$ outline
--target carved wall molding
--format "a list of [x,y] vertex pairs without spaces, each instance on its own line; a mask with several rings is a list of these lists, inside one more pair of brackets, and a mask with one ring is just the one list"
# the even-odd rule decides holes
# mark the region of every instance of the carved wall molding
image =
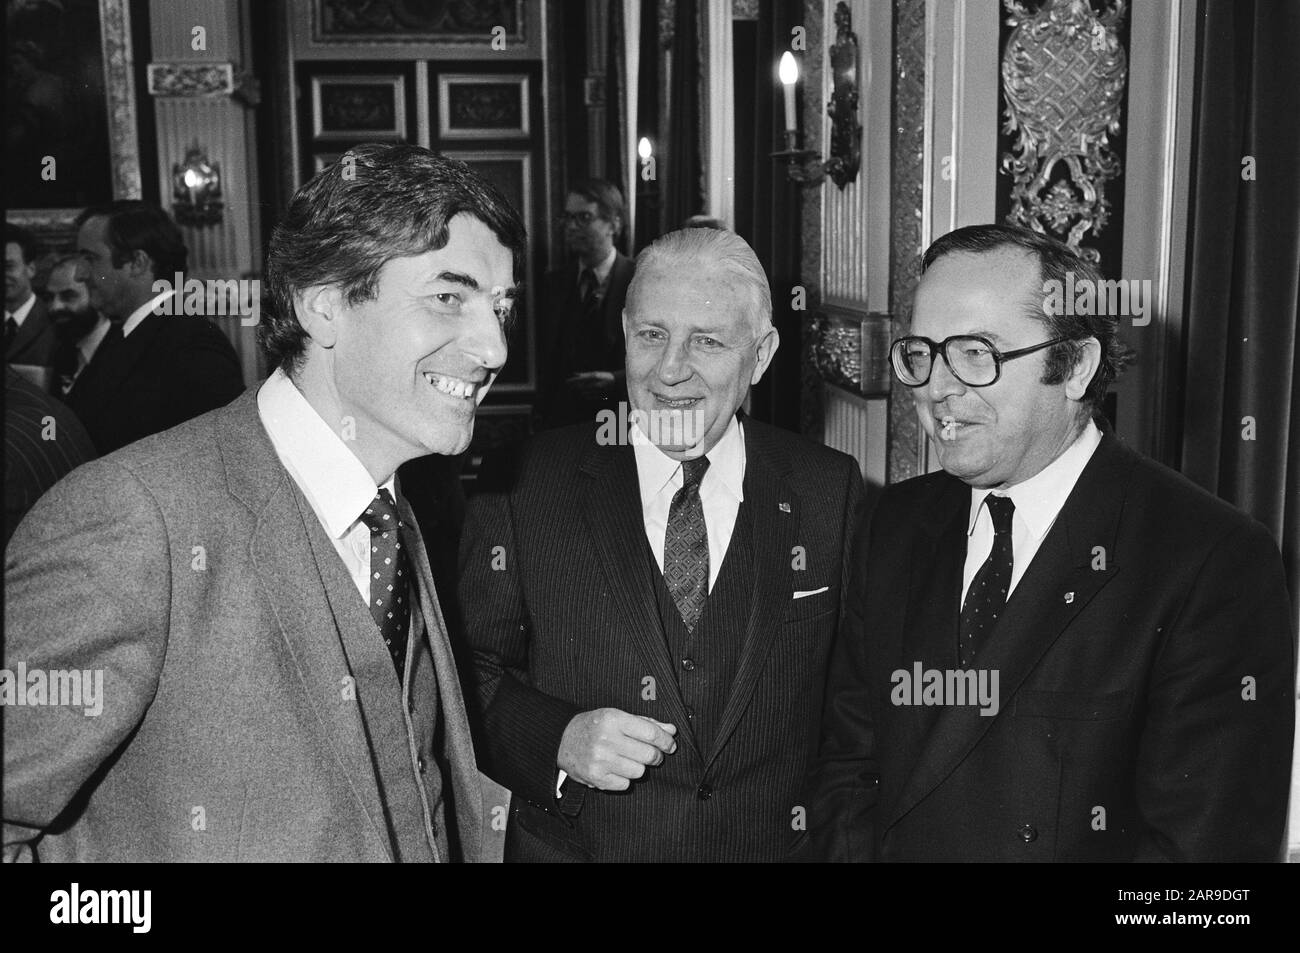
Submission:
[[1126,0],[1109,0],[1099,15],[1086,0],[1045,0],[1035,10],[1017,0],[1003,0],[1012,32],[1003,51],[1001,71],[1007,110],[1003,131],[1017,136],[1012,151],[1001,158],[1001,170],[1013,176],[1012,207],[1008,217],[1013,222],[1062,239],[1095,263],[1100,257],[1096,249],[1082,247],[1086,236],[1102,232],[1111,211],[1105,186],[1120,173],[1120,161],[1110,144],[1110,137],[1119,133],[1128,71],[1127,57],[1118,35],[1126,13]]
[[[926,60],[926,0],[893,0],[895,37],[893,91],[895,116],[891,147],[891,309],[893,316],[893,338],[911,333],[912,296],[918,281],[922,245],[925,170]],[[891,484],[923,473],[922,446],[924,435],[917,420],[911,390],[894,380],[889,401],[889,445],[887,478]]]
[[147,70],[148,93],[156,98],[212,98],[230,96],[250,105],[256,105],[260,100],[260,91],[256,80],[249,74],[237,72],[233,63],[162,62],[149,64]]
[[114,198],[142,198],[130,16],[127,0],[99,0],[112,170],[112,188]]

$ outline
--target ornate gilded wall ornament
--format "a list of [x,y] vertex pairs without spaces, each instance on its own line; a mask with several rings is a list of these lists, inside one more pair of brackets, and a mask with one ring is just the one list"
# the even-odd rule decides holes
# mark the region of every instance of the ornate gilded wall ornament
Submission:
[[1126,0],[1104,0],[1104,10],[1098,15],[1087,0],[1045,0],[1036,8],[1016,0],[1004,0],[1012,32],[1003,51],[1001,70],[1007,109],[1004,132],[1017,135],[1012,152],[1002,155],[1001,170],[1014,176],[1009,221],[1062,239],[1092,261],[1099,261],[1097,250],[1080,247],[1086,235],[1100,233],[1108,221],[1110,206],[1105,194],[1106,184],[1120,173],[1120,162],[1108,138],[1119,133],[1127,74],[1127,57],[1118,35],[1126,13]]

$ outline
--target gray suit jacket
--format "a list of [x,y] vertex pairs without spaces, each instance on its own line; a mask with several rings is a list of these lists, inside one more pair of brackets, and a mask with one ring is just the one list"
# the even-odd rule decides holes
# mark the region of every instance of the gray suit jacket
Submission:
[[[4,841],[6,858],[53,860],[278,861],[387,861],[393,859],[383,792],[375,771],[375,740],[406,730],[393,695],[392,668],[380,639],[338,623],[327,592],[312,543],[319,528],[261,425],[253,386],[236,402],[77,469],[42,498],[23,521],[6,551],[6,669],[22,662],[30,672],[74,669],[102,673],[102,713],[85,715],[86,707],[14,705],[5,711]],[[443,801],[463,860],[480,858],[482,796],[462,696],[423,545],[411,512],[402,502],[442,708]]]

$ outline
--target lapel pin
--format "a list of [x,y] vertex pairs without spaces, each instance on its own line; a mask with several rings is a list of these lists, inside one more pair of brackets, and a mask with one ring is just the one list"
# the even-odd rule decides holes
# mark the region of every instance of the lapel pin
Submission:
[[781,512],[787,513],[791,513],[791,505],[787,502],[780,502],[778,505]]
[[1075,593],[1073,591],[1067,592],[1064,596],[1064,600],[1066,604],[1071,604],[1074,600]]

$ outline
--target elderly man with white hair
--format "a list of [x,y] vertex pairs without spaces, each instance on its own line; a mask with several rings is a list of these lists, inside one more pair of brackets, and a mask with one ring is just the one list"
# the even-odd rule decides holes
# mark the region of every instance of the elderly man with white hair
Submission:
[[639,255],[623,316],[629,406],[596,419],[541,435],[484,478],[484,490],[472,500],[461,560],[460,601],[477,684],[477,747],[484,770],[514,793],[505,849],[506,861],[779,861],[797,852],[805,840],[805,774],[816,742],[826,662],[838,624],[848,550],[861,496],[861,476],[850,457],[740,414],[748,388],[762,378],[779,344],[766,275],[751,248],[733,232],[687,228],[661,238]]

